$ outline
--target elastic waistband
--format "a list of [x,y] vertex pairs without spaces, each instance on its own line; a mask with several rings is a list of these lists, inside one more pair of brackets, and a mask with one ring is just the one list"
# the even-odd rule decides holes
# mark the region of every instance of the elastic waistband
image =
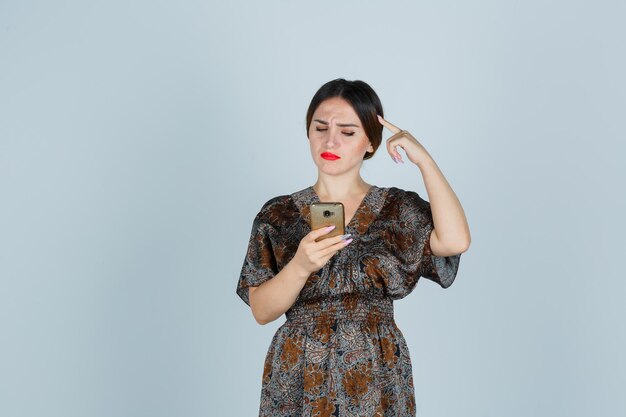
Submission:
[[299,302],[286,312],[287,322],[294,324],[318,323],[326,321],[344,320],[378,322],[394,322],[394,317],[393,300],[389,298],[359,294],[349,294],[344,295]]

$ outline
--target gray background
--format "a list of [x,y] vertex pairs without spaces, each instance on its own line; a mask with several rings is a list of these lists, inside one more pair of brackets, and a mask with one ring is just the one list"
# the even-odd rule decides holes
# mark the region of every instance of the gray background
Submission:
[[[261,327],[234,293],[254,216],[267,199],[312,185],[316,177],[305,134],[304,115],[312,95],[324,82],[339,77],[365,80],[381,95],[387,120],[413,133],[431,153],[463,204],[472,231],[472,246],[462,257],[456,283],[446,291],[424,279],[410,296],[396,303],[396,319],[407,340],[413,361],[418,416],[613,416],[626,414],[624,303],[624,171],[625,57],[625,3],[616,1],[487,1],[467,2],[281,1],[108,1],[1,1],[0,12],[0,416],[256,416],[263,363],[272,336],[285,317]],[[397,166],[382,149],[362,170],[366,182],[414,190],[428,200],[419,170],[408,164]]]

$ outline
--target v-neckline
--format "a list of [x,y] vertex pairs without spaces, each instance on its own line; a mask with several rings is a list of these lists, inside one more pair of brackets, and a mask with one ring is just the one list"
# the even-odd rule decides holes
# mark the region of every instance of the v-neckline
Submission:
[[[347,229],[352,227],[357,218],[357,216],[360,212],[364,210],[369,196],[372,192],[376,185],[371,185],[365,194],[358,206],[353,215],[346,225],[345,223],[343,228]],[[309,186],[310,189],[313,195],[313,200],[316,202],[322,202],[319,196],[312,186]]]

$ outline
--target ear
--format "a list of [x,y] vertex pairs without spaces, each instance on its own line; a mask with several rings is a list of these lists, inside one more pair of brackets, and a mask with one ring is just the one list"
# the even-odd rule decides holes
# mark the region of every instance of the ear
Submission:
[[370,144],[367,150],[367,152],[372,153],[374,153],[374,149],[370,141]]

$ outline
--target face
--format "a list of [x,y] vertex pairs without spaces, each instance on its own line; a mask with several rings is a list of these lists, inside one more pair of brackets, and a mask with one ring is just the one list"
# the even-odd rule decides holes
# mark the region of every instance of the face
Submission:
[[347,101],[339,97],[333,97],[322,102],[314,112],[309,130],[309,139],[312,156],[315,163],[320,171],[332,175],[339,175],[354,170],[359,170],[366,152],[375,152],[354,109]]

